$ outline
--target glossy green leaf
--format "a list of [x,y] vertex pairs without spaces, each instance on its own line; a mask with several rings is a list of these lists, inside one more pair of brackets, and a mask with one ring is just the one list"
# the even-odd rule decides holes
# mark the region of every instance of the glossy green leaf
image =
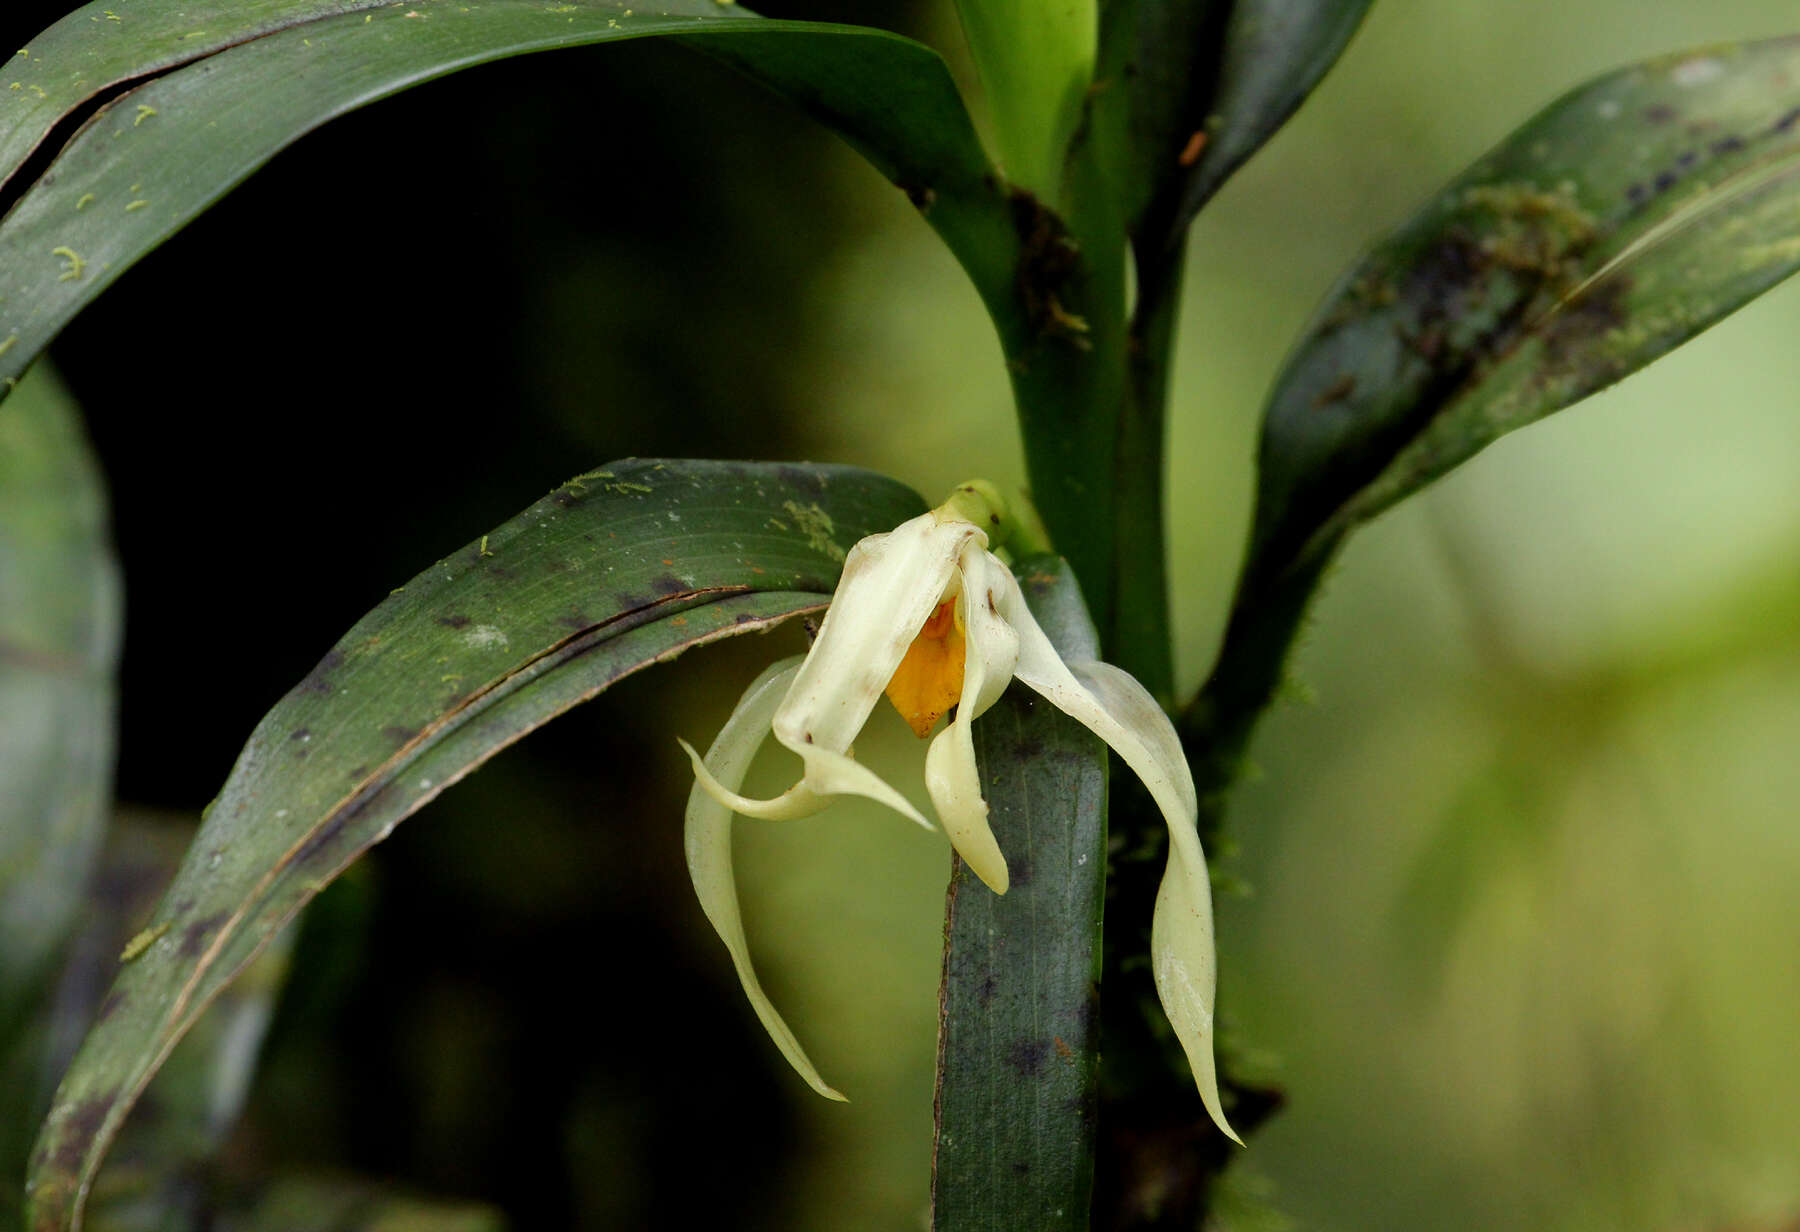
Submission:
[[1341,54],[1371,6],[1373,0],[1235,0],[1227,16],[1212,97],[1201,124],[1195,128],[1208,136],[1183,176],[1172,230],[1178,234],[1230,176],[1290,118]]
[[[980,1229],[1086,1229],[1093,1177],[1102,903],[1106,862],[1107,747],[1079,723],[1016,684],[972,726],[990,823],[1012,873],[1009,893],[997,897],[954,859],[947,904],[944,980],[941,992],[933,1226],[946,1232]],[[1098,646],[1072,574],[1059,560],[1037,557],[1025,563],[1022,579],[1030,608],[1062,655],[1074,659],[1095,658]]]
[[206,820],[59,1090],[33,1159],[33,1230],[74,1227],[100,1160],[131,1105],[169,1050],[221,989],[315,893],[403,819],[506,745],[624,676],[707,641],[768,626],[825,604],[851,544],[921,512],[921,499],[894,481],[848,467],[633,460],[580,475],[500,528],[421,573],[359,622],[256,728]]
[[114,739],[115,669],[119,638],[120,584],[109,540],[103,484],[75,408],[49,370],[41,367],[0,410],[0,1227],[17,1226],[18,1203],[33,1126],[47,1103],[50,1088],[44,1015],[50,987],[64,956],[108,817]]
[[1127,176],[1122,180],[1141,260],[1158,259],[1176,248],[1189,222],[1226,181],[1290,117],[1339,56],[1371,6],[1370,0],[1116,0],[1107,8],[1104,61],[1111,76],[1128,94]]
[[1059,200],[1064,158],[1094,74],[1098,17],[1094,0],[957,0],[958,13],[992,113],[996,148],[1008,178],[1052,205]]
[[1606,75],[1556,101],[1463,174],[1345,276],[1330,296],[1279,377],[1266,414],[1252,570],[1282,569],[1300,553],[1324,553],[1348,531],[1503,436],[1633,372],[1800,268],[1800,37],[1753,44],[1713,47],[1661,58]]
[[[14,58],[21,89],[0,92],[0,173],[8,173],[59,124],[82,124],[0,225],[0,380],[14,379],[67,321],[118,276],[287,145],[338,115],[450,72],[512,55],[637,37],[672,36],[733,64],[835,129],[912,198],[966,268],[1001,325],[1018,315],[1012,281],[1018,242],[1004,189],[990,167],[941,57],[917,42],[865,27],[767,20],[715,0],[648,1],[421,0],[409,5],[277,0],[240,4],[139,0],[107,10],[91,4],[52,27]],[[370,234],[369,276],[384,277],[391,263],[381,235]],[[106,84],[144,80],[86,114],[82,105]]]

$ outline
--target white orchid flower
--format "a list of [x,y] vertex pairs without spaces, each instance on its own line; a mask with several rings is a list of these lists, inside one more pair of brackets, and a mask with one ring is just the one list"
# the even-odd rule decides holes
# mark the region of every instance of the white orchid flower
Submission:
[[[761,1022],[795,1070],[822,1096],[845,1098],[825,1083],[760,986],[750,961],[731,869],[731,817],[792,819],[816,813],[838,794],[870,797],[930,829],[930,824],[902,794],[852,757],[852,745],[884,691],[921,738],[953,707],[955,716],[930,742],[924,763],[927,792],[956,852],[996,894],[1008,890],[1007,864],[990,829],[974,754],[971,726],[1016,679],[1094,732],[1141,778],[1170,826],[1170,857],[1156,905],[1152,934],[1153,975],[1163,1006],[1188,1057],[1205,1107],[1221,1130],[1236,1140],[1220,1105],[1212,1046],[1216,969],[1209,879],[1196,829],[1197,801],[1191,773],[1167,716],[1134,677],[1101,661],[1064,663],[1032,615],[1011,569],[991,551],[983,524],[998,524],[990,489],[966,486],[944,506],[855,544],[811,651],[768,668],[746,692],[704,759],[684,741],[696,776],[686,815],[686,859],[701,905],[731,954],[738,976]],[[751,761],[769,733],[804,762],[801,778],[782,795],[759,801],[738,794]]]

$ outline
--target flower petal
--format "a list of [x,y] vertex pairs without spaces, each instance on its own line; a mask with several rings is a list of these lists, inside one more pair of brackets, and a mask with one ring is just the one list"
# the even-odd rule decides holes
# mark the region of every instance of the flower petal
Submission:
[[815,792],[821,797],[840,795],[858,795],[883,804],[929,830],[935,829],[931,822],[903,795],[873,771],[847,754],[812,746],[798,750],[805,761],[804,777],[799,787]]
[[[688,868],[702,909],[727,947],[745,993],[762,1024],[789,1063],[820,1096],[841,1101],[846,1097],[825,1083],[761,987],[750,961],[731,864],[731,807],[714,796],[701,779],[691,791],[686,814],[685,845]],[[771,719],[799,670],[798,658],[774,664],[752,683],[707,753],[705,767],[713,784],[727,794],[734,794],[769,731]]]
[[850,550],[840,582],[815,642],[772,724],[781,744],[808,758],[808,785],[823,793],[826,789],[810,780],[814,764],[809,751],[819,749],[846,754],[918,633],[951,584],[960,550],[973,537],[986,541],[982,530],[966,522],[944,522],[929,512],[902,524],[892,532],[866,537]]
[[[689,756],[696,779],[696,786],[729,811],[760,820],[793,820],[813,815],[827,806],[828,799],[809,788],[803,779],[778,796],[766,799],[757,799],[744,796],[729,788],[716,777],[697,751],[684,740],[677,741]],[[758,746],[769,733],[763,732],[756,737]]]
[[965,626],[966,652],[962,698],[953,721],[932,741],[927,753],[925,772],[927,788],[941,822],[956,851],[975,874],[997,894],[1005,894],[1009,885],[1008,867],[988,822],[989,807],[982,795],[972,740],[972,721],[995,702],[1010,682],[1019,652],[1019,637],[999,615],[998,603],[1005,586],[998,573],[1010,580],[1010,572],[978,543],[972,541],[962,550],[962,594],[958,611]]
[[[1158,894],[1152,927],[1151,952],[1153,975],[1163,1007],[1185,1051],[1205,1108],[1224,1134],[1243,1145],[1225,1118],[1219,1095],[1213,1045],[1216,990],[1216,948],[1209,875],[1196,828],[1197,808],[1192,778],[1176,734],[1165,713],[1134,677],[1107,663],[1089,662],[1073,665],[1073,671],[1110,715],[1142,740],[1153,773],[1147,775],[1133,755],[1096,729],[1146,784],[1162,810],[1170,833],[1170,856]],[[1170,788],[1160,791],[1153,775],[1170,779]],[[1180,803],[1185,811],[1176,815],[1169,803]]]
[[1021,637],[1016,677],[1102,738],[1143,782],[1162,813],[1170,833],[1170,859],[1159,891],[1152,930],[1152,967],[1160,999],[1189,1060],[1204,1106],[1222,1133],[1242,1143],[1225,1118],[1219,1094],[1213,1048],[1216,960],[1209,880],[1197,831],[1197,799],[1191,773],[1172,724],[1147,691],[1131,675],[1102,662],[1066,665],[1030,613],[1015,580],[999,608]]
[[965,681],[962,704],[971,710],[971,718],[978,718],[1002,696],[1014,675],[1021,649],[1020,636],[1000,610],[1010,591],[1018,588],[1009,568],[978,542],[966,544],[961,555],[963,601],[958,610],[964,624],[967,660],[982,659],[983,683],[976,687]]

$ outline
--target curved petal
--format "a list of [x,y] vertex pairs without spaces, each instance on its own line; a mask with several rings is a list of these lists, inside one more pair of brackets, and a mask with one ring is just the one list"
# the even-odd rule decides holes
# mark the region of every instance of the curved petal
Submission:
[[984,670],[982,683],[977,687],[965,680],[962,705],[971,709],[971,718],[978,718],[1002,696],[1015,673],[1021,650],[1020,636],[1001,611],[1010,591],[1019,588],[1009,568],[978,542],[970,542],[962,551],[962,602],[957,611],[964,624],[966,663],[980,658]]
[[796,750],[805,760],[804,778],[799,787],[817,792],[819,796],[858,795],[883,804],[928,830],[936,829],[905,796],[874,772],[847,754],[815,747],[803,747]]
[[[803,779],[778,796],[766,799],[747,798],[728,787],[716,777],[693,746],[678,738],[678,743],[689,756],[696,779],[696,786],[729,811],[760,820],[793,820],[813,815],[826,807],[828,800],[808,787]],[[756,737],[758,748],[769,732],[763,730]]]
[[932,741],[927,753],[925,772],[927,788],[940,820],[955,849],[973,872],[997,894],[1005,894],[1009,885],[1008,867],[988,822],[989,807],[982,795],[972,740],[972,721],[998,699],[1011,679],[1019,652],[1019,637],[999,615],[998,605],[1005,585],[995,574],[1012,575],[978,543],[971,541],[962,552],[962,592],[958,612],[964,623],[966,650],[962,699],[951,723]]
[[[1161,809],[1170,832],[1170,856],[1158,894],[1152,927],[1151,952],[1153,973],[1160,1000],[1188,1058],[1204,1106],[1223,1133],[1243,1145],[1225,1118],[1219,1095],[1213,1045],[1216,990],[1216,949],[1209,874],[1196,829],[1197,809],[1191,775],[1172,724],[1148,692],[1129,674],[1103,661],[1074,664],[1073,672],[1111,717],[1140,739],[1154,775],[1170,780],[1170,788],[1159,792],[1157,782],[1118,744],[1095,728],[1143,780]],[[1170,802],[1182,805],[1181,814],[1170,811]]]
[[884,534],[868,536],[853,547],[817,637],[790,691],[773,718],[774,733],[785,746],[808,758],[808,784],[823,794],[827,789],[811,780],[814,749],[846,754],[908,649],[952,581],[962,546],[974,538],[985,544],[985,533],[968,522],[942,520],[928,512]]
[[[685,850],[690,875],[703,911],[728,949],[743,989],[760,1021],[786,1059],[817,1093],[830,1099],[843,1101],[846,1097],[825,1083],[763,990],[751,964],[731,864],[731,807],[714,796],[700,780],[690,792],[685,824]],[[768,733],[771,720],[799,669],[799,659],[789,659],[769,667],[748,689],[707,753],[705,765],[714,784],[731,795],[740,786],[752,760]]]
[[1220,1131],[1241,1144],[1221,1109],[1213,1047],[1216,961],[1209,878],[1197,832],[1197,799],[1191,773],[1172,724],[1147,691],[1130,674],[1098,661],[1066,666],[1030,613],[1015,581],[1000,608],[1021,638],[1016,677],[1098,735],[1145,784],[1170,829],[1170,859],[1158,896],[1152,931],[1152,967],[1160,999],[1189,1060],[1204,1106]]

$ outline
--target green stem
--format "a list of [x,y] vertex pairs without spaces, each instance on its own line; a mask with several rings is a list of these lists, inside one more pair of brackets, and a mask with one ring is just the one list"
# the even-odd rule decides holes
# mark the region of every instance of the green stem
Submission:
[[1056,547],[1074,569],[1108,660],[1118,649],[1113,578],[1120,526],[1115,463],[1121,408],[1125,396],[1127,331],[1124,315],[1124,242],[1100,217],[1082,218],[1082,230],[1074,232],[1027,193],[1015,191],[1013,205],[1021,246],[1015,290],[1030,328],[1025,337],[1003,338],[1018,411],[1031,494]]
[[1127,385],[1119,423],[1119,442],[1115,465],[1119,535],[1113,566],[1112,588],[1115,598],[1113,662],[1131,672],[1166,707],[1174,702],[1164,505],[1168,394],[1181,292],[1185,246],[1183,242],[1139,279],[1139,298],[1127,338]]

